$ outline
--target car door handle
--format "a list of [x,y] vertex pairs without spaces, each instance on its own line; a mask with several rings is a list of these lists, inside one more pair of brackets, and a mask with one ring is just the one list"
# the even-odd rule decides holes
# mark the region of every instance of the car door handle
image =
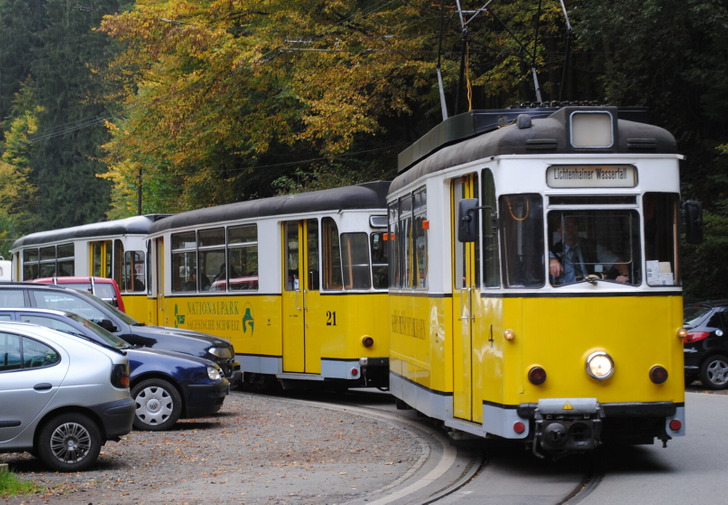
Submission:
[[39,383],[34,386],[33,389],[37,391],[42,391],[51,389],[53,387],[52,384],[48,383]]

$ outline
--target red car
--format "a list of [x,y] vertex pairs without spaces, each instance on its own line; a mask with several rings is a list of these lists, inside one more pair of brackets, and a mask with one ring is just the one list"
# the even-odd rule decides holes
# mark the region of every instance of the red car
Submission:
[[83,291],[86,291],[100,298],[121,311],[126,312],[117,282],[111,278],[95,277],[67,276],[56,276],[52,277],[39,278],[32,281],[36,283],[57,284]]

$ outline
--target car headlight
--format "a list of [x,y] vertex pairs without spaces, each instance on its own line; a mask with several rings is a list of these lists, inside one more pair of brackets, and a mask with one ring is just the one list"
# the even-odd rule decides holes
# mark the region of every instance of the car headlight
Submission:
[[211,365],[207,365],[207,373],[208,377],[212,380],[217,381],[221,380],[223,376],[222,370],[219,367]]
[[591,353],[587,358],[586,363],[586,372],[593,378],[599,380],[605,380],[613,374],[614,370],[614,362],[607,352],[599,351]]
[[221,359],[228,359],[233,357],[233,350],[229,347],[212,347],[208,349],[209,353]]

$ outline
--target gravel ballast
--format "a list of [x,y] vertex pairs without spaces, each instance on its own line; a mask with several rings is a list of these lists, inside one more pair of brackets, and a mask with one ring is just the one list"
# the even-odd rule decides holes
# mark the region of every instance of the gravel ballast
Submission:
[[46,488],[42,494],[5,498],[7,505],[31,504],[136,505],[229,503],[247,505],[270,504],[340,504],[394,484],[427,455],[427,445],[418,434],[398,425],[372,417],[366,417],[344,410],[271,396],[234,392],[227,397],[220,413],[215,417],[180,421],[173,430],[166,432],[132,432],[120,442],[109,442],[103,448],[94,470],[76,473],[55,473],[48,470],[36,459],[27,454],[0,454],[0,463],[7,463],[20,479],[29,480]]

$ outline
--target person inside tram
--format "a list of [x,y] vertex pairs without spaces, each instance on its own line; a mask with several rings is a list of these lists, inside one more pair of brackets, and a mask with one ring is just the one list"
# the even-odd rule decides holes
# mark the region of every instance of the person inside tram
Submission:
[[618,256],[607,249],[591,240],[583,238],[579,235],[578,219],[573,216],[567,216],[556,222],[554,231],[559,238],[549,250],[549,270],[552,280],[552,284],[558,285],[572,283],[590,278],[592,276],[614,280],[619,283],[626,283],[630,281],[628,265],[620,260]]

